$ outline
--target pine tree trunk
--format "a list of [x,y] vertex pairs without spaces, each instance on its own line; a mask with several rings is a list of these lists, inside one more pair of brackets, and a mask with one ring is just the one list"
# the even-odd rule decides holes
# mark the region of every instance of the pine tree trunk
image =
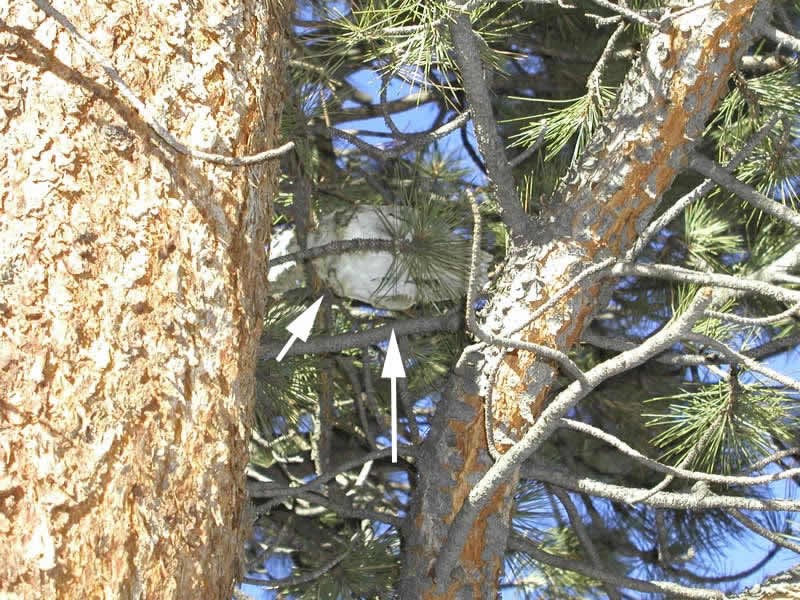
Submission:
[[[485,318],[486,328],[495,334],[545,345],[566,352],[577,343],[593,312],[603,308],[610,291],[609,282],[589,277],[531,324],[530,315],[586,267],[610,257],[622,257],[648,222],[660,199],[683,168],[708,118],[728,88],[728,79],[769,7],[755,0],[734,0],[699,7],[654,31],[626,80],[616,112],[586,150],[577,168],[562,183],[529,243],[513,251],[505,263]],[[535,423],[544,406],[558,366],[522,349],[505,352],[484,345],[473,346],[463,355],[439,409],[419,462],[417,488],[405,542],[401,598],[480,599],[497,597],[517,476],[516,471],[494,486],[492,498],[480,512],[473,505],[478,483],[491,465],[483,416],[490,389],[495,439],[503,452]],[[467,532],[459,540],[450,527],[460,510],[469,515]],[[453,574],[437,571],[437,561],[445,552],[456,552]]]
[[[265,300],[265,246],[268,236],[270,199],[276,188],[276,164],[231,168],[191,159],[164,144],[61,25],[28,0],[0,6],[0,333],[0,591],[19,598],[230,598],[247,530],[244,477],[254,383],[254,363]],[[282,53],[289,7],[280,1],[222,0],[213,3],[89,2],[54,3],[114,66],[159,122],[190,147],[239,157],[278,145],[278,125],[283,96]]]

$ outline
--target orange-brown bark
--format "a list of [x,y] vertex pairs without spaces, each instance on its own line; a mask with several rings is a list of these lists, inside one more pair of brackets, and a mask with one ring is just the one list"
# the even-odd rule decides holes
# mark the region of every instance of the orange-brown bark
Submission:
[[[275,165],[230,169],[177,154],[158,139],[64,29],[29,1],[0,7],[0,71],[2,75],[0,195],[0,592],[22,598],[227,598],[239,573],[239,557],[246,532],[244,473],[254,381],[254,360],[265,299],[265,248],[269,224],[269,200],[275,189]],[[212,3],[54,2],[119,71],[157,119],[188,145],[219,154],[242,155],[276,146],[282,97],[282,52],[287,8],[277,3],[222,1]]]
[[[529,245],[523,245],[510,255],[499,277],[484,325],[494,334],[545,345],[566,352],[577,343],[592,314],[601,307],[609,291],[608,283],[589,277],[533,322],[528,317],[587,267],[609,257],[622,257],[648,222],[656,206],[686,163],[707,119],[727,89],[728,79],[756,31],[750,21],[764,18],[765,4],[754,0],[736,0],[698,7],[654,32],[625,83],[617,110],[585,151],[579,164],[562,182]],[[402,590],[404,597],[446,598],[491,598],[497,596],[496,566],[503,557],[517,474],[499,487],[473,524],[451,576],[431,570],[448,534],[447,526],[464,505],[467,496],[491,463],[485,437],[477,425],[487,396],[491,396],[495,439],[501,452],[523,436],[544,408],[559,367],[524,349],[502,352],[487,346],[464,357],[436,417],[445,430],[425,442],[413,515],[417,526],[409,533]],[[483,561],[484,568],[474,568],[477,559]]]

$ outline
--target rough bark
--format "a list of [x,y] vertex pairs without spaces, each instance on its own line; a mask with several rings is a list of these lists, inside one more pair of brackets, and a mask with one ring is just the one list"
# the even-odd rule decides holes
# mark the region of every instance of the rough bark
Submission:
[[[593,312],[603,306],[610,290],[608,282],[590,277],[532,323],[529,316],[586,267],[609,257],[621,257],[648,222],[663,195],[686,164],[689,154],[702,134],[706,120],[727,90],[728,79],[756,31],[753,20],[763,20],[767,6],[754,0],[735,0],[698,7],[654,32],[623,86],[617,110],[591,143],[577,167],[563,181],[530,240],[507,257],[485,317],[485,326],[490,332],[567,351],[577,343]],[[494,598],[501,569],[518,471],[498,481],[478,483],[493,462],[487,450],[483,411],[490,395],[495,437],[500,451],[506,450],[537,421],[557,373],[558,366],[522,349],[505,352],[482,344],[466,350],[435,417],[434,432],[424,444],[413,508],[406,534],[401,598]],[[453,574],[436,572],[437,560],[445,552],[457,552]],[[491,490],[491,499],[480,510],[476,504],[477,494]],[[466,513],[468,530],[462,536],[449,525],[463,525]]]
[[[234,169],[191,159],[162,144],[61,26],[28,1],[0,6],[0,383],[0,596],[28,598],[230,598],[249,524],[245,516],[245,477],[255,355],[265,301],[265,253],[269,224],[269,200],[277,184],[275,163]],[[282,58],[288,8],[279,1],[223,0],[207,3],[109,2],[54,2],[118,70],[160,123],[191,147],[236,157],[276,146],[283,93]]]

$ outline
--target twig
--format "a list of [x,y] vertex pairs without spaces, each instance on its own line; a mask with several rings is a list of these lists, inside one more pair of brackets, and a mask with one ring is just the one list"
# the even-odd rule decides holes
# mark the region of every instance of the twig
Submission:
[[755,521],[746,516],[738,510],[733,509],[728,512],[743,525],[755,533],[767,539],[775,544],[788,549],[796,553],[800,553],[800,544],[795,543],[776,533],[764,527]]
[[351,132],[334,127],[323,127],[329,135],[341,138],[356,146],[361,151],[382,162],[401,156],[411,151],[422,147],[431,142],[441,138],[458,129],[468,122],[470,115],[469,111],[465,111],[447,123],[430,132],[415,134],[407,134],[408,141],[396,147],[383,149],[369,144]]
[[[341,516],[363,520],[370,520],[377,521],[389,524],[399,530],[402,526],[404,520],[394,515],[383,511],[367,508],[360,508],[352,506],[318,494],[306,492],[298,496],[305,501],[316,504],[327,509],[335,511]],[[261,514],[262,507],[257,507],[257,513]]]
[[509,161],[510,167],[514,168],[526,160],[541,148],[544,143],[547,129],[547,124],[546,121],[540,130],[537,138],[533,145],[532,145],[523,151],[518,155]]
[[[578,511],[567,492],[556,486],[552,486],[551,489],[564,507],[567,513],[570,523],[574,529],[594,568],[601,570],[606,569],[589,535]],[[605,588],[610,600],[618,600],[620,597],[618,592],[606,582]]]
[[755,471],[759,470],[773,462],[777,461],[790,456],[800,455],[800,446],[797,446],[778,451],[754,463],[747,468],[748,471]]
[[742,316],[728,313],[710,310],[706,311],[706,316],[715,318],[743,325],[749,325],[766,326],[786,319],[797,315],[800,311],[800,303],[798,303],[788,309],[776,314],[764,317],[759,317],[755,318]]
[[600,384],[608,379],[643,363],[651,357],[670,347],[679,339],[689,333],[694,324],[711,301],[712,294],[710,289],[703,289],[698,292],[696,299],[686,311],[638,347],[619,354],[586,372],[584,380],[574,381],[558,395],[540,415],[534,425],[529,428],[520,441],[515,444],[490,467],[465,500],[453,521],[435,567],[436,577],[441,588],[449,582],[452,569],[475,519],[499,485],[510,477],[512,472],[537,450],[558,426],[561,417]]
[[800,301],[800,291],[790,290],[761,281],[749,278],[729,276],[724,274],[704,272],[665,264],[622,264],[615,265],[610,272],[616,276],[631,275],[672,280],[680,282],[723,288],[767,296],[778,301],[794,303]]
[[283,525],[272,543],[265,543],[263,547],[252,560],[248,561],[247,571],[249,572],[268,561],[283,542],[287,535],[294,521],[295,516],[292,514]]
[[343,560],[349,554],[350,550],[349,548],[344,552],[316,569],[306,574],[298,575],[272,580],[265,580],[260,578],[248,577],[244,577],[242,581],[248,584],[260,586],[266,588],[274,588],[295,586],[313,581],[320,578],[331,570]]
[[689,165],[692,169],[714,181],[719,185],[760,210],[776,218],[784,221],[796,227],[800,227],[800,214],[780,203],[762,194],[753,188],[737,179],[728,170],[699,154],[693,154],[689,160]]
[[613,3],[606,0],[590,0],[594,3],[611,11],[619,14],[631,21],[654,29],[659,27],[659,24],[651,20],[639,13],[635,11]]
[[[318,336],[310,338],[307,342],[298,341],[287,351],[286,356],[295,356],[301,354],[317,354],[335,352],[377,344],[387,339],[389,332],[393,328],[397,335],[409,335],[431,333],[442,331],[455,331],[459,329],[462,321],[459,312],[452,311],[440,316],[416,318],[400,321],[395,321],[390,325],[384,325],[359,332],[328,336]],[[258,360],[268,360],[276,357],[282,348],[281,343],[269,342],[260,346],[258,353]]]
[[449,25],[453,43],[453,55],[460,72],[466,96],[472,115],[475,134],[487,171],[487,175],[494,190],[497,201],[501,209],[501,217],[515,243],[521,243],[525,238],[531,221],[523,209],[516,191],[513,175],[505,151],[504,146],[496,130],[496,124],[475,32],[472,28],[469,16],[460,10],[456,10]]
[[588,78],[586,87],[589,94],[599,101],[601,94],[600,90],[602,75],[606,67],[607,63],[613,52],[614,46],[626,27],[625,23],[619,23],[614,31],[609,38],[600,57]]
[[761,27],[761,31],[765,36],[773,41],[780,46],[788,48],[794,52],[800,53],[800,39],[786,33],[769,24],[765,24]]
[[362,374],[364,382],[364,387],[365,399],[376,420],[382,426],[384,430],[388,430],[390,426],[390,417],[383,411],[381,411],[376,399],[376,395],[369,358],[369,348],[365,346],[361,348],[362,364]]
[[[250,498],[283,498],[297,496],[307,491],[312,491],[326,483],[340,474],[345,473],[368,462],[391,456],[391,448],[384,448],[370,452],[359,457],[348,461],[302,485],[293,487],[279,486],[272,484],[262,484],[249,482],[248,487]],[[398,454],[402,456],[416,457],[418,451],[416,446],[398,445]]]
[[337,355],[335,359],[340,368],[344,371],[353,389],[353,401],[358,413],[361,426],[370,445],[374,449],[378,449],[374,434],[370,428],[363,400],[364,393],[357,373],[351,361]]
[[[683,510],[739,509],[762,512],[787,511],[800,511],[800,501],[796,500],[752,498],[717,494],[705,494],[661,491],[650,497],[644,504],[657,508]],[[559,486],[573,491],[607,499],[622,504],[628,504],[631,498],[649,491],[642,488],[634,488],[606,483],[583,476],[579,476],[563,471],[558,465],[536,461],[529,461],[522,465],[521,472],[523,477]]]
[[[730,486],[746,486],[765,485],[780,480],[788,479],[800,473],[800,468],[758,476],[735,476],[721,475],[688,470],[680,466],[674,467],[661,463],[642,454],[615,436],[589,424],[565,418],[560,419],[560,425],[591,436],[603,441],[639,463],[655,471],[690,480],[698,480]],[[773,457],[766,464],[779,458]],[[636,500],[628,500],[633,504]],[[784,456],[791,455],[792,453],[781,455]]]
[[746,356],[732,349],[725,344],[705,335],[691,334],[686,336],[686,340],[709,346],[718,351],[735,364],[743,364],[747,369],[761,374],[787,387],[800,391],[800,381],[781,373]]
[[529,554],[535,560],[558,568],[576,572],[591,578],[621,587],[645,592],[705,600],[714,599],[721,599],[725,597],[723,593],[712,589],[698,589],[667,582],[653,580],[647,581],[616,575],[605,569],[598,569],[579,561],[551,554],[540,549],[531,541],[518,534],[512,534],[509,540],[509,548]]
[[33,0],[37,7],[61,25],[70,35],[76,43],[107,75],[117,87],[120,93],[140,117],[158,136],[161,140],[178,153],[197,159],[230,167],[245,166],[279,158],[294,148],[294,142],[290,141],[277,148],[242,157],[232,157],[203,151],[192,148],[181,142],[159,123],[144,103],[136,95],[124,81],[119,73],[112,63],[98,51],[94,47],[72,23],[67,17],[53,7],[51,3],[46,0]]

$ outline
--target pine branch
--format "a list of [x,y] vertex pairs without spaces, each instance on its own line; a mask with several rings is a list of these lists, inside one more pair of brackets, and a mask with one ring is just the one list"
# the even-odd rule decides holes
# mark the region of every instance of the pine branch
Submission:
[[761,30],[764,35],[779,45],[787,48],[796,53],[800,53],[800,39],[786,33],[769,24],[766,24],[762,26]]
[[[562,417],[559,424],[572,430],[581,432],[603,441],[639,463],[655,471],[675,477],[729,486],[743,487],[765,485],[773,482],[792,478],[800,472],[800,468],[777,472],[759,476],[730,476],[689,470],[683,467],[690,462],[684,460],[681,465],[674,467],[661,463],[642,454],[615,436],[589,424]],[[647,497],[641,499],[629,498],[628,503],[633,504],[646,501]],[[701,447],[705,444],[706,440],[701,440],[695,447]],[[648,497],[652,495],[652,490],[648,490]],[[662,487],[654,492],[661,491]],[[778,458],[772,458],[771,462]]]
[[555,555],[544,551],[539,548],[531,541],[518,534],[512,534],[509,539],[508,548],[514,550],[528,554],[537,561],[558,568],[573,571],[594,579],[622,588],[626,588],[648,593],[665,594],[688,598],[695,598],[704,600],[713,599],[724,599],[725,595],[717,590],[692,588],[668,582],[656,581],[647,581],[613,574],[606,569],[599,569],[576,560]]
[[690,167],[699,173],[712,180],[725,189],[751,204],[756,208],[778,219],[800,228],[800,213],[790,209],[776,201],[767,197],[751,187],[738,180],[726,169],[699,154],[693,154],[689,161]]
[[[378,344],[388,339],[391,329],[394,329],[397,335],[405,335],[428,334],[443,331],[456,331],[461,327],[462,318],[458,312],[452,311],[441,316],[435,317],[424,317],[399,321],[395,321],[389,325],[384,325],[360,332],[328,336],[313,336],[306,342],[298,341],[286,352],[286,356],[294,356],[302,354],[320,354],[329,353]],[[282,348],[283,342],[268,342],[260,346],[257,356],[258,360],[265,361],[276,357]]]
[[691,329],[710,302],[712,295],[710,289],[702,289],[689,308],[660,331],[634,349],[629,350],[600,364],[585,373],[585,380],[576,380],[558,395],[541,414],[533,426],[529,428],[520,441],[515,444],[491,466],[481,480],[473,489],[457,514],[448,532],[447,540],[443,546],[435,567],[438,581],[448,581],[454,564],[476,517],[489,500],[495,488],[539,448],[558,426],[559,419],[601,383],[644,362],[653,356],[663,351],[690,333]]
[[450,31],[453,41],[454,59],[459,68],[467,100],[472,115],[476,138],[497,201],[501,208],[501,217],[508,228],[512,239],[519,243],[526,239],[529,226],[529,219],[522,207],[517,194],[512,173],[503,144],[498,134],[486,80],[487,74],[483,66],[477,41],[468,15],[457,8],[450,24]]
[[[601,571],[606,569],[600,556],[592,541],[577,509],[567,492],[558,487],[553,486],[552,491],[556,496],[564,507],[568,515],[569,520],[576,533],[581,544],[585,550],[594,568]],[[616,589],[605,582],[604,588],[610,600],[619,600],[620,596]]]
[[[796,511],[800,510],[800,501],[796,500],[750,498],[739,496],[730,496],[712,493],[706,488],[694,488],[692,493],[663,491],[655,493],[643,503],[654,508],[699,511],[717,509],[731,510],[738,509],[761,512]],[[555,464],[538,461],[528,461],[521,468],[522,477],[556,485],[574,492],[607,499],[627,506],[633,496],[645,494],[649,490],[611,484],[568,473]]]

